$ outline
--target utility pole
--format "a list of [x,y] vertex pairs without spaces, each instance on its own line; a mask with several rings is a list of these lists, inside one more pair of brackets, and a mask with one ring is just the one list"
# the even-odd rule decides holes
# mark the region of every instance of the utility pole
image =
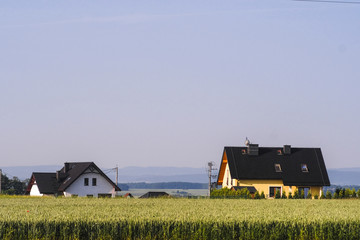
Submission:
[[209,179],[208,192],[209,197],[210,197],[211,191],[211,185],[212,185],[211,181],[212,177],[216,177],[218,175],[212,175],[212,171],[217,170],[216,168],[213,168],[214,164],[214,162],[208,162],[208,175]]
[[115,170],[116,168],[116,186],[118,186],[118,167],[117,164]]

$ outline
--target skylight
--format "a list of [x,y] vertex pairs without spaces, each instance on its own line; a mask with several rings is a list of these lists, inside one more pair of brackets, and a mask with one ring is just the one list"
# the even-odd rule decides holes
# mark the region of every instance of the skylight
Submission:
[[282,172],[281,167],[281,166],[282,165],[278,164],[273,165],[275,166],[275,171],[278,172]]
[[307,164],[301,164],[301,171],[304,172],[308,172]]

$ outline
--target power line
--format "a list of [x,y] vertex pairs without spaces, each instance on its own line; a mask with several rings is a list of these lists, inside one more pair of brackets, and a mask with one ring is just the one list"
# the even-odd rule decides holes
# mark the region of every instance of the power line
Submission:
[[339,1],[323,0],[292,0],[295,1],[310,2],[324,3],[328,3],[343,4],[360,4],[360,2],[358,1]]

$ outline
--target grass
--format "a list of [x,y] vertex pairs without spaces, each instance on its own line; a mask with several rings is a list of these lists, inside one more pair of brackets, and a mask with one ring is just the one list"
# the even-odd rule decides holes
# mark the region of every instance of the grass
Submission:
[[0,197],[0,239],[36,239],[86,239],[127,238],[132,239],[151,238],[166,239],[171,238],[176,239],[181,238],[214,239],[221,238],[256,239],[260,238],[287,239],[360,239],[360,200],[253,200],[231,199],[130,199],[64,198]]

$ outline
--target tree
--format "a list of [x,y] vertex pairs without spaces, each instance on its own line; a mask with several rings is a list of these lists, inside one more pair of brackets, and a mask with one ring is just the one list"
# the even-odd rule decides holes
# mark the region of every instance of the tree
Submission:
[[346,188],[344,194],[344,198],[350,198],[352,194],[352,190],[351,190],[348,188]]
[[332,193],[328,190],[327,189],[326,195],[326,199],[332,199]]
[[334,199],[338,199],[339,197],[339,195],[336,191],[333,196]]
[[360,187],[357,191],[357,198],[360,198]]
[[258,191],[256,191],[254,195],[254,199],[260,199],[260,195]]
[[286,192],[284,190],[281,196],[282,199],[287,199]]
[[20,195],[25,194],[27,183],[30,180],[21,181],[19,178],[15,177],[11,178],[13,179],[9,179],[6,174],[2,174],[1,178],[2,182],[2,192],[3,194],[14,195]]

